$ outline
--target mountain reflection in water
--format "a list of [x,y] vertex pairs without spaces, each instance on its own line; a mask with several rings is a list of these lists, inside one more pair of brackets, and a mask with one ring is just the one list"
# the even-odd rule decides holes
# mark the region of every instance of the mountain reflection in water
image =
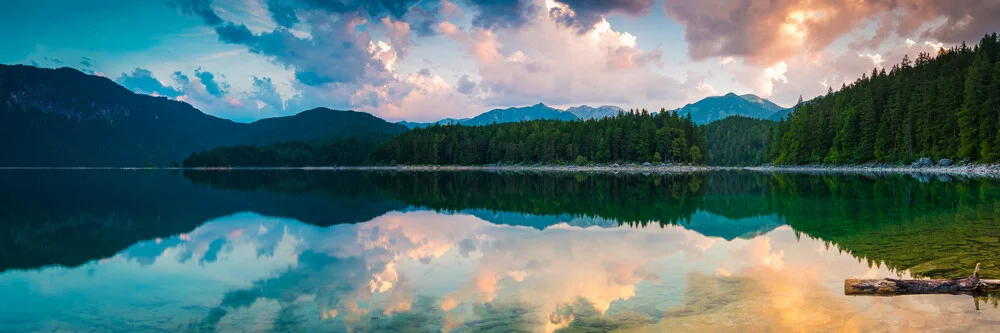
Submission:
[[998,185],[992,180],[926,181],[912,177],[816,176],[735,172],[668,175],[613,175],[459,173],[356,173],[281,171],[187,173],[184,178],[164,173],[76,171],[17,172],[1,175],[13,191],[4,192],[0,253],[0,331],[68,330],[143,331],[589,331],[876,330],[992,330],[990,325],[1000,320],[994,299],[985,299],[979,310],[970,296],[844,297],[842,279],[852,277],[918,276],[945,277],[968,275],[968,261],[987,263],[986,277],[996,276],[997,225],[993,217]]

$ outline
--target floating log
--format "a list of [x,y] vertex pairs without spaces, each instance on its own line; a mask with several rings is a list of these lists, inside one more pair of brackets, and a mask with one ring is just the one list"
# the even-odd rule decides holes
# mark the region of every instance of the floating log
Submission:
[[879,279],[846,279],[844,285],[846,295],[863,295],[886,296],[926,294],[978,294],[1000,290],[1000,280],[979,279],[980,264],[977,263],[975,270],[969,278],[954,279],[920,280],[915,279],[907,280],[887,278]]

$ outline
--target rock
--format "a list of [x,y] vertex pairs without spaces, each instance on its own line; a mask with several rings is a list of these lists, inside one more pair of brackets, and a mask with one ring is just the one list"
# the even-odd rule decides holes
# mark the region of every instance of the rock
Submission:
[[945,158],[943,158],[938,161],[937,165],[941,167],[945,167],[949,166],[953,164],[953,160]]
[[931,159],[926,157],[923,157],[916,161],[911,164],[912,167],[917,168],[929,167],[929,166],[933,165],[933,163]]
[[644,167],[650,167],[651,165],[651,163],[647,162],[646,162],[641,165]]

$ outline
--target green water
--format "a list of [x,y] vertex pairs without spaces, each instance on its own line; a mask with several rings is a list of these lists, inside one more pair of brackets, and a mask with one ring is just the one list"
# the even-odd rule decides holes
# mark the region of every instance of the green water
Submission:
[[897,175],[817,175],[726,172],[656,175],[624,175],[559,173],[248,171],[168,173],[164,172],[72,170],[0,170],[0,331],[313,331],[588,332],[611,331],[919,331],[930,330],[993,331],[1000,329],[1000,313],[992,296],[926,295],[891,297],[844,297],[843,279],[858,277],[950,278],[968,276],[977,262],[983,263],[983,278],[1000,278],[1000,182],[991,179]]

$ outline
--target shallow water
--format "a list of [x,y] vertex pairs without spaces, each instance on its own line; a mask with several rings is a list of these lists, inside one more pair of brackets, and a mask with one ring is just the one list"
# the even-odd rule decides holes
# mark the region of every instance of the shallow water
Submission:
[[1000,182],[972,178],[893,176],[830,176],[728,172],[658,175],[598,175],[569,173],[250,171],[169,173],[136,171],[0,171],[0,331],[449,331],[453,332],[730,331],[997,331],[1000,325],[996,299],[988,296],[940,295],[885,297],[844,296],[843,280],[854,277],[964,277],[977,262],[983,262],[985,278],[1000,278],[1000,222]]

